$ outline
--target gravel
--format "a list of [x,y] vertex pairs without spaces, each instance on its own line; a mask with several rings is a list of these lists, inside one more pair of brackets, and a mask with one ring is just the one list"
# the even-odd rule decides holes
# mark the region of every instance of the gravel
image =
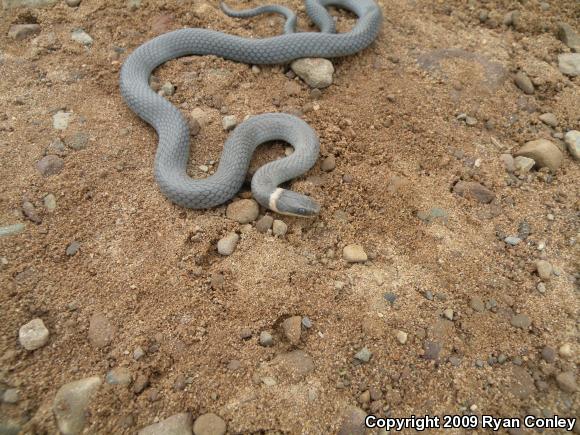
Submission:
[[193,420],[190,413],[182,413],[180,414],[176,414],[161,421],[155,424],[150,425],[139,430],[138,435],[192,435],[192,426]]
[[215,414],[211,413],[207,413],[202,415],[195,420],[193,427],[193,431],[194,435],[225,435],[227,428],[226,422],[222,418]]
[[95,376],[86,378],[63,385],[58,391],[55,397],[52,408],[60,431],[63,435],[75,435],[81,433],[86,423],[87,408],[93,396],[98,390],[102,382],[99,376]]
[[358,244],[351,244],[344,247],[343,252],[343,258],[349,263],[362,263],[367,261],[368,257],[362,246]]
[[43,176],[47,177],[59,174],[64,167],[64,160],[58,156],[54,155],[47,155],[41,159],[35,164],[38,170]]
[[291,65],[292,70],[305,82],[311,87],[320,89],[325,88],[331,85],[333,81],[334,68],[332,63],[328,59],[318,58],[303,58],[294,61]]
[[49,336],[49,332],[41,318],[35,318],[19,328],[19,343],[27,350],[32,351],[41,348],[48,342]]
[[241,224],[246,224],[252,222],[256,220],[259,214],[259,207],[257,202],[253,200],[249,199],[241,199],[243,200],[236,201],[229,204],[226,210],[226,217]]
[[236,232],[232,232],[227,235],[218,241],[217,246],[217,250],[219,254],[225,256],[229,256],[233,254],[240,240],[240,237]]

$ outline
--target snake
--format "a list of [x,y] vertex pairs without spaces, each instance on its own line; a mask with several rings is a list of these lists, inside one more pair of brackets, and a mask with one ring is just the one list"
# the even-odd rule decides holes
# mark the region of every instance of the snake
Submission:
[[[381,29],[382,12],[374,0],[305,0],[305,11],[321,32],[300,32],[296,30],[297,16],[292,10],[280,5],[268,5],[246,10],[234,10],[222,2],[219,6],[230,17],[245,18],[267,13],[282,14],[286,19],[283,34],[266,38],[247,38],[201,28],[183,28],[160,35],[140,45],[124,60],[120,73],[120,89],[123,99],[132,111],[156,130],[158,141],[154,164],[155,179],[162,194],[168,199],[179,206],[192,209],[208,209],[219,206],[236,196],[245,181],[253,153],[259,145],[274,141],[284,141],[295,150],[289,156],[266,163],[255,172],[251,181],[252,196],[263,207],[279,214],[310,218],[319,214],[321,205],[309,196],[280,186],[306,173],[315,165],[321,150],[318,135],[305,121],[293,115],[282,113],[268,113],[251,116],[235,128],[226,140],[215,172],[205,178],[196,179],[189,176],[187,171],[190,149],[190,134],[187,120],[180,110],[150,87],[149,80],[154,70],[165,62],[184,56],[214,55],[231,61],[253,65],[270,65],[287,64],[300,58],[334,58],[352,55],[371,45]],[[349,32],[337,33],[334,20],[328,9],[328,5],[348,10],[358,17]]]

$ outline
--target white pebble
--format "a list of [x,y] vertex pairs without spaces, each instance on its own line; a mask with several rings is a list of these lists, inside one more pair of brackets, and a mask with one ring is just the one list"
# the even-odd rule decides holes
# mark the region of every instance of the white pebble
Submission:
[[240,236],[236,233],[229,233],[227,236],[218,241],[217,248],[219,254],[226,256],[233,254],[240,239]]
[[286,223],[280,220],[274,220],[272,230],[274,235],[281,237],[283,236],[287,233],[288,227]]
[[49,332],[41,319],[37,318],[20,327],[19,333],[19,342],[26,350],[35,350],[43,346],[48,342]]
[[399,331],[396,333],[396,337],[399,343],[405,345],[408,339],[408,334],[403,331]]

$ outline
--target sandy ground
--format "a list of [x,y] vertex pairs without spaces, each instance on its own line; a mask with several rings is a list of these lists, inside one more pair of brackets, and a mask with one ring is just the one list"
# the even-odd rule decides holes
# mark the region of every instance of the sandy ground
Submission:
[[[257,74],[249,66],[211,57],[172,60],[157,71],[156,76],[177,86],[170,100],[187,115],[199,107],[208,119],[192,142],[191,175],[202,178],[199,166],[218,160],[226,136],[221,121],[223,114],[248,115],[274,111],[298,112],[321,135],[321,157],[336,156],[336,169],[325,173],[318,165],[291,187],[311,195],[323,205],[321,215],[313,221],[282,217],[289,229],[283,238],[261,233],[225,218],[226,206],[206,211],[185,210],[170,203],[158,192],[152,173],[157,134],[124,105],[118,89],[119,66],[130,52],[156,34],[183,27],[205,27],[243,36],[268,36],[280,33],[283,21],[274,15],[244,21],[224,17],[214,1],[145,1],[134,11],[121,1],[84,0],[77,9],[60,2],[50,7],[1,10],[0,26],[0,226],[24,222],[24,232],[0,239],[0,390],[19,389],[18,403],[0,403],[0,422],[17,426],[26,434],[57,433],[52,406],[57,389],[68,382],[92,376],[104,377],[111,368],[127,367],[134,381],[129,387],[103,383],[88,405],[85,433],[131,433],[174,414],[189,411],[193,418],[212,411],[226,421],[228,433],[337,433],[350,405],[381,416],[464,414],[506,417],[580,415],[579,392],[564,391],[555,378],[562,372],[578,373],[578,225],[580,170],[568,152],[556,174],[535,171],[520,177],[508,174],[500,158],[530,140],[546,138],[563,145],[557,134],[580,128],[580,82],[558,72],[557,55],[570,50],[556,37],[556,24],[563,20],[579,31],[579,5],[573,0],[512,2],[505,0],[456,1],[398,0],[380,2],[386,19],[379,40],[361,54],[335,61],[335,82],[315,100],[306,84],[286,74],[287,68],[267,65]],[[45,154],[55,154],[55,139],[70,144],[79,131],[90,137],[85,148],[60,150],[65,166],[57,175],[42,177],[35,165]],[[49,343],[36,351],[26,351],[18,342],[18,329],[33,318],[41,318],[50,332]],[[491,205],[455,195],[452,187],[460,180],[478,182],[495,193]],[[89,321],[98,312],[106,317],[111,338],[102,348],[89,341]],[[291,345],[280,326],[290,316],[307,316],[313,324]],[[216,242],[231,230],[243,233],[234,255],[222,257],[216,251]],[[42,32],[20,42],[6,35],[14,23],[39,23]],[[350,265],[341,257],[344,245],[361,244],[370,260]],[[555,269],[541,293],[534,262],[547,259]],[[534,95],[525,95],[512,80],[518,70],[526,71],[536,86]],[[514,248],[503,242],[526,221],[532,233]],[[285,153],[283,145],[260,148],[255,165]],[[82,28],[95,40],[89,49],[70,38],[73,29]],[[55,130],[52,116],[61,110],[72,114],[67,130]],[[282,3],[300,11],[300,28],[311,29],[300,0],[287,0]],[[552,128],[537,119],[544,111],[555,114],[559,126]],[[504,15],[514,9],[522,12],[514,26],[502,25]],[[333,11],[344,31],[354,20],[348,13]],[[32,203],[38,224],[23,216],[23,200]],[[520,329],[511,325],[515,314],[525,315],[532,323]],[[272,332],[274,346],[260,346],[260,331]],[[43,199],[50,193],[57,199],[55,211],[47,212]],[[364,364],[353,357],[365,346],[373,354]],[[306,353],[297,361],[284,362],[296,348]],[[135,380],[147,378],[149,386],[136,394]],[[74,240],[81,244],[74,256],[65,251]],[[434,208],[443,212],[444,218],[424,218]],[[477,121],[471,126],[457,116],[464,113]],[[405,345],[397,341],[397,331],[409,334]],[[474,310],[474,297],[485,304],[482,312]],[[133,355],[138,346],[146,353],[137,361]],[[259,4],[245,1],[231,4],[240,7]],[[488,20],[480,20],[481,10],[490,11]],[[297,375],[309,357],[313,364]],[[252,337],[240,338],[246,328]]]

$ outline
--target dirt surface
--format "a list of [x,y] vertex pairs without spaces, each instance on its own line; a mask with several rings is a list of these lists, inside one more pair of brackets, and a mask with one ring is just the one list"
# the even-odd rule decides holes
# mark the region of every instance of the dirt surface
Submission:
[[[323,206],[320,216],[312,221],[272,215],[288,224],[288,234],[278,238],[226,218],[226,206],[206,211],[185,210],[171,204],[158,191],[152,173],[157,134],[127,108],[118,91],[120,64],[134,49],[157,34],[184,27],[206,27],[250,38],[281,33],[283,19],[269,15],[244,21],[223,16],[215,1],[145,1],[135,9],[120,1],[83,0],[78,8],[60,2],[44,8],[2,9],[0,25],[0,226],[24,223],[24,232],[0,238],[0,391],[18,389],[18,401],[0,404],[0,422],[31,434],[57,433],[52,401],[62,384],[97,375],[104,381],[86,408],[85,433],[130,433],[177,413],[217,413],[227,424],[227,433],[338,433],[360,433],[343,425],[352,405],[379,416],[466,414],[504,417],[580,415],[578,386],[555,381],[562,372],[578,375],[578,226],[580,170],[561,139],[568,130],[580,129],[580,82],[559,72],[557,55],[571,51],[557,38],[557,24],[563,20],[578,31],[580,11],[576,0],[540,1],[380,1],[386,19],[380,37],[368,50],[335,62],[334,83],[319,96],[281,65],[257,69],[212,57],[186,58],[169,62],[155,73],[161,84],[169,80],[177,89],[169,99],[189,117],[194,108],[203,110],[201,132],[192,139],[191,176],[204,177],[198,166],[218,161],[226,135],[221,117],[284,111],[300,114],[321,135],[321,158],[336,156],[336,169],[326,172],[318,165],[290,186],[313,196]],[[557,172],[508,173],[499,155],[515,153],[526,141],[545,138],[562,147],[564,158]],[[19,344],[19,328],[34,318],[42,319],[50,333],[47,345],[29,352]],[[457,181],[477,182],[495,194],[490,204],[452,192]],[[42,176],[35,164],[46,155],[60,154],[65,166],[57,175]],[[298,341],[291,344],[281,324],[292,316],[309,317]],[[39,23],[41,32],[18,42],[8,35],[11,24]],[[242,236],[232,256],[219,256],[216,242],[233,230]],[[128,368],[133,381],[129,386],[107,384],[105,374],[117,367]],[[361,244],[369,260],[351,265],[342,258],[344,246]],[[253,167],[285,153],[283,145],[260,148]],[[514,73],[525,71],[536,87],[530,96],[514,85]],[[300,29],[313,31],[300,0],[287,0],[282,3],[300,12]],[[555,271],[542,282],[536,271],[536,260],[546,259]],[[94,39],[89,47],[71,39],[71,32],[80,27]],[[67,129],[55,130],[52,117],[60,111],[71,114]],[[333,10],[343,31],[353,24],[354,16]],[[552,128],[538,119],[545,111],[555,114],[559,124]],[[259,345],[261,331],[273,334],[273,346]],[[367,363],[354,358],[364,346],[373,354]],[[503,24],[504,16],[515,9],[521,13],[511,25]],[[104,315],[102,328],[88,326],[95,313]],[[56,209],[46,210],[46,195],[55,195]],[[521,236],[516,247],[503,242],[506,237]],[[396,337],[399,330],[409,334],[405,345]],[[257,5],[258,1],[231,3],[238,7]],[[138,361],[133,354],[138,347],[145,353]]]

